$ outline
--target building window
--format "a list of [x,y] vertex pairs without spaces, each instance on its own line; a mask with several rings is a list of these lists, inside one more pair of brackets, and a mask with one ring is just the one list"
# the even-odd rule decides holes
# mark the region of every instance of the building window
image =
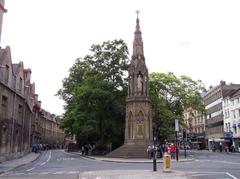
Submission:
[[22,87],[23,83],[22,85],[23,81],[21,77],[20,76],[19,85],[19,90],[21,93],[22,89]]
[[231,132],[231,129],[230,122],[228,122],[228,127],[229,131],[227,132]]
[[1,113],[3,118],[7,118],[7,113],[8,107],[7,109],[8,103],[8,98],[6,96],[2,96],[2,99],[1,110],[2,108]]
[[236,133],[237,135],[237,130],[236,125],[235,127],[233,127],[235,135]]
[[9,79],[9,66],[7,64],[5,67],[5,83],[8,83]]
[[18,112],[17,119],[20,120],[22,119],[23,112],[23,108],[22,105],[19,104],[18,108]]

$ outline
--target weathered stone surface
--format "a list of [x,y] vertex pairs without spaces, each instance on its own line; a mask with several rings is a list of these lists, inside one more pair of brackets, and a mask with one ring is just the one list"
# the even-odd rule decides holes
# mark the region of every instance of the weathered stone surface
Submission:
[[140,157],[138,158],[146,157],[146,150],[148,145],[152,143],[152,112],[151,105],[149,97],[149,83],[148,70],[145,63],[145,59],[143,51],[143,43],[140,29],[139,20],[137,17],[135,35],[133,45],[133,53],[131,63],[128,70],[129,74],[128,81],[128,95],[126,101],[126,110],[125,133],[125,138],[124,145],[119,148],[108,155],[110,157],[114,157],[133,158]]

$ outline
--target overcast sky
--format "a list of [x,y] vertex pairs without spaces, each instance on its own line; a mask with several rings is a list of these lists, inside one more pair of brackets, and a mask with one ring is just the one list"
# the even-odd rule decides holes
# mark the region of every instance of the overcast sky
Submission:
[[196,80],[202,80],[206,87],[218,85],[220,80],[224,80],[228,83],[240,83],[240,68],[239,64],[240,58],[240,0],[84,0],[5,0],[5,8],[9,10],[4,16],[4,20],[1,46],[11,45],[13,63],[24,62],[24,68],[32,68],[32,82],[36,82],[36,90],[42,103],[42,108],[52,113],[63,114],[63,101],[54,96],[62,85],[62,79],[68,76],[68,70],[74,63],[76,58],[86,56],[91,45],[114,39],[123,39],[128,45],[131,56],[132,52],[132,44],[136,18],[136,9],[140,10],[140,23],[144,44],[145,57],[149,72],[174,72],[177,76],[182,75],[186,75]]

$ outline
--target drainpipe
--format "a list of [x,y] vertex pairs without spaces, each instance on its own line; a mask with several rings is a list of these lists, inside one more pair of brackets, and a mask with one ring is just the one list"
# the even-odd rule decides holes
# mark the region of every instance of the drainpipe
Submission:
[[12,117],[11,115],[12,119],[12,127],[11,136],[11,140],[10,145],[11,143],[10,148],[10,154],[13,153],[14,136],[15,121],[14,117],[15,113],[15,109],[16,97],[16,75],[13,75],[14,79],[13,84],[14,82],[13,86],[14,90],[13,88],[14,93],[14,97],[12,107]]
[[25,125],[25,120],[26,106],[27,103],[25,99],[24,100],[23,112],[22,119],[22,145],[21,143],[22,147],[22,151],[20,152],[24,152],[24,133],[25,129],[24,131]]

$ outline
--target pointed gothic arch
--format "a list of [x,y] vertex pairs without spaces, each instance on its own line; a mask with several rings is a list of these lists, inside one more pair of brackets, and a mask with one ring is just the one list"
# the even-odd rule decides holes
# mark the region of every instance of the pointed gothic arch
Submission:
[[133,115],[131,111],[130,110],[128,117],[128,138],[131,139],[133,138]]

